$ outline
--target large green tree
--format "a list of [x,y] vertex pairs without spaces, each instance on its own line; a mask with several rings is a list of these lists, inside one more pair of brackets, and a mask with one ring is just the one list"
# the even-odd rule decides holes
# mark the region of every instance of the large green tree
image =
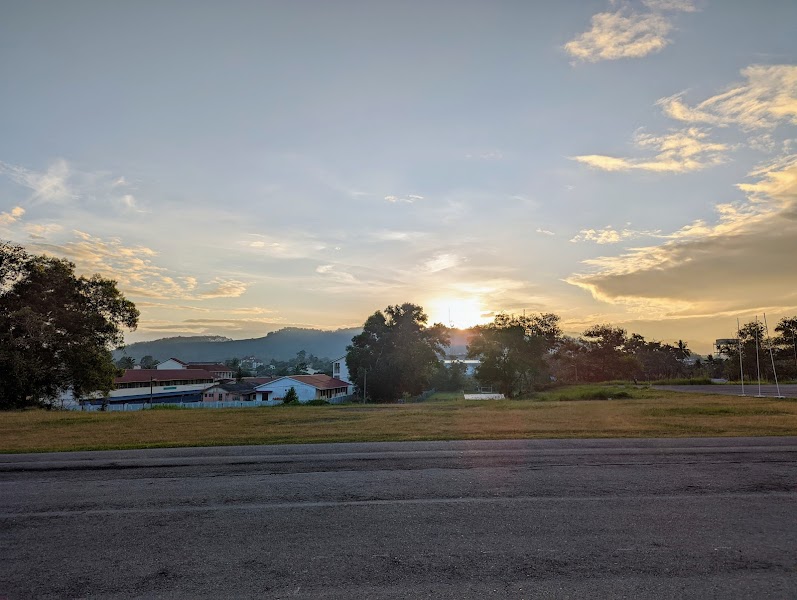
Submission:
[[61,393],[71,389],[78,398],[93,392],[107,393],[112,387],[117,371],[110,351],[123,343],[122,327],[135,329],[139,314],[133,303],[125,299],[116,287],[116,282],[95,275],[89,278],[74,275],[75,265],[66,260],[30,254],[21,246],[0,241],[0,408],[9,409],[53,402]]
[[468,357],[481,359],[481,363],[476,370],[475,377],[482,383],[494,386],[507,397],[516,397],[532,391],[534,386],[549,381],[549,371],[546,359],[549,353],[561,340],[561,332],[558,325],[559,317],[551,313],[538,315],[522,316],[500,314],[496,316],[493,323],[476,327],[474,336],[468,348]]
[[346,364],[359,394],[366,390],[368,397],[377,402],[394,401],[406,393],[416,395],[426,389],[449,342],[449,335],[446,327],[439,323],[427,328],[428,317],[420,306],[409,303],[389,306],[383,311],[377,311],[365,321],[362,333],[354,337],[347,349]]

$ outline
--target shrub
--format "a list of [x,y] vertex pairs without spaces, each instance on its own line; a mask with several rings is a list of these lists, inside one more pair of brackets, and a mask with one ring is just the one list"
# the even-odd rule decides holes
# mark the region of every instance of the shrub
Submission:
[[286,405],[291,404],[299,404],[299,399],[298,394],[294,387],[290,387],[283,399],[283,403]]

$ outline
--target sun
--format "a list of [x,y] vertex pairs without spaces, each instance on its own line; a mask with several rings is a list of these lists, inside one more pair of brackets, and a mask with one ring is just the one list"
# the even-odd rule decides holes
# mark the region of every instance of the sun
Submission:
[[488,322],[489,318],[482,316],[483,312],[482,306],[480,300],[476,298],[445,298],[433,300],[430,304],[430,309],[428,312],[430,324],[441,323],[447,326],[462,329],[471,327]]

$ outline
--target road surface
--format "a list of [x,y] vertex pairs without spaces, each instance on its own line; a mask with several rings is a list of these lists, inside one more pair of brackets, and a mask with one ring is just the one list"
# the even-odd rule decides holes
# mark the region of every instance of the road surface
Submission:
[[0,456],[0,598],[765,598],[797,598],[797,438],[515,441],[354,444],[157,450]]
[[776,397],[797,398],[797,384],[782,384],[778,386],[771,384],[763,384],[759,387],[757,383],[746,383],[743,391],[740,384],[685,385],[659,386],[652,386],[656,389],[684,392],[697,393],[711,393],[715,394],[739,396],[743,395],[753,397],[760,395],[764,397]]

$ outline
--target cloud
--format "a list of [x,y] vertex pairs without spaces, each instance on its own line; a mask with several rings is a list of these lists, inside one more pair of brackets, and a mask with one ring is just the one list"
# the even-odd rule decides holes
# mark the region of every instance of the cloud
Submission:
[[52,223],[43,224],[35,223],[24,224],[24,229],[28,234],[29,238],[33,240],[44,240],[63,229],[63,228],[60,224]]
[[780,123],[797,124],[797,65],[752,65],[740,71],[745,81],[692,106],[683,101],[684,93],[660,99],[657,104],[662,107],[664,114],[671,118],[690,123],[703,123],[721,126],[736,125],[745,130],[762,129],[771,129]]
[[0,213],[0,226],[5,225],[9,225],[17,221],[25,214],[25,209],[19,206],[16,206],[9,211]]
[[590,29],[564,45],[564,50],[578,61],[587,62],[597,62],[603,60],[615,60],[625,58],[640,58],[660,51],[672,42],[668,37],[673,27],[671,17],[661,14],[667,12],[695,12],[697,8],[692,0],[643,0],[643,4],[649,11],[637,12],[625,6],[615,12],[604,12],[593,15]]
[[362,283],[353,275],[345,271],[339,269],[336,265],[328,264],[324,265],[321,265],[316,268],[316,273],[326,276],[329,279],[337,283],[348,285],[353,285]]
[[552,231],[540,228],[537,228],[536,231],[538,233],[549,236],[553,236],[556,234]]
[[584,262],[596,270],[592,273],[572,275],[567,281],[586,290],[601,301],[644,309],[651,314],[688,316],[757,309],[768,306],[797,306],[797,283],[795,279],[794,258],[797,254],[797,154],[779,160],[752,173],[756,181],[737,186],[749,196],[743,204],[717,204],[717,222],[711,225],[699,220],[675,232],[662,245],[636,248],[615,257],[602,257]]
[[409,231],[383,230],[381,231],[377,231],[370,234],[370,238],[376,241],[384,242],[397,241],[415,241],[425,236],[423,232]]
[[74,262],[79,273],[88,274],[98,273],[104,277],[117,281],[121,290],[128,296],[159,299],[181,299],[196,300],[218,298],[232,298],[241,296],[247,289],[247,283],[232,279],[217,278],[201,283],[193,276],[175,274],[153,263],[158,252],[143,246],[125,246],[119,238],[104,239],[79,231],[74,231],[75,240],[60,244],[44,243],[31,244],[31,248],[53,255],[64,257]]
[[60,203],[78,198],[71,188],[69,182],[72,173],[68,163],[63,160],[57,160],[44,172],[36,172],[17,165],[13,165],[0,161],[0,173],[6,174],[11,180],[32,190],[31,202],[45,202]]
[[660,15],[651,13],[642,14],[630,13],[622,10],[615,13],[598,13],[592,17],[590,29],[564,45],[565,51],[579,61],[596,62],[602,60],[614,60],[624,58],[636,58],[660,51],[671,42],[667,37],[672,27],[668,19]]
[[599,230],[593,229],[583,229],[569,241],[574,243],[592,241],[598,244],[612,244],[631,239],[636,239],[640,237],[661,237],[659,230],[653,231],[640,231],[628,229],[616,230],[611,225]]
[[384,197],[384,201],[385,200],[391,203],[396,203],[400,202],[405,203],[413,203],[419,200],[423,200],[425,198],[423,196],[414,194],[410,194],[402,196],[393,195],[389,195]]
[[424,262],[421,267],[422,270],[429,273],[436,273],[459,265],[462,260],[459,256],[449,253],[440,253],[429,259]]
[[222,298],[234,298],[239,297],[245,293],[248,285],[244,282],[236,280],[230,280],[219,278],[215,278],[205,284],[201,289],[197,291],[197,298],[203,299]]
[[699,170],[723,163],[726,159],[726,153],[731,149],[728,145],[709,141],[707,132],[695,127],[686,128],[663,135],[656,136],[639,132],[635,137],[635,144],[642,149],[652,149],[656,154],[650,158],[621,158],[602,155],[583,155],[571,157],[571,159],[595,168],[607,171],[618,171],[641,170],[659,172],[681,173]]
[[276,234],[247,234],[250,239],[238,243],[260,254],[264,254],[275,258],[286,259],[295,259],[312,257],[327,249],[327,243],[322,241],[312,233],[295,230]]

